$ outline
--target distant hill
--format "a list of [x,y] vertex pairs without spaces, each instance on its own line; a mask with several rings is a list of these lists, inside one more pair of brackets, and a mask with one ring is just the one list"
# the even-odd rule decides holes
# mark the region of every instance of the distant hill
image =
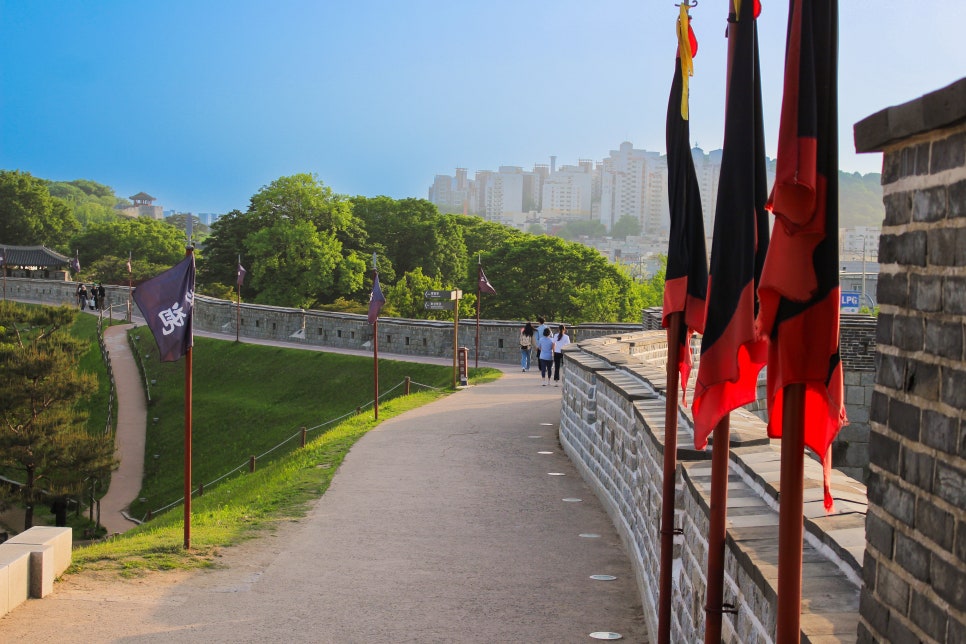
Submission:
[[885,214],[882,198],[881,173],[871,173],[863,175],[858,173],[848,173],[839,171],[839,227],[846,228],[862,226],[881,227]]

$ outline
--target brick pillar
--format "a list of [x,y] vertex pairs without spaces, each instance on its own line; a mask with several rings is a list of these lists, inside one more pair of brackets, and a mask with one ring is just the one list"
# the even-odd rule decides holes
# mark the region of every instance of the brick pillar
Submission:
[[880,273],[877,292],[880,310],[877,332],[876,375],[871,411],[869,504],[866,527],[866,544],[858,642],[966,642],[966,405],[966,178],[966,83],[966,78],[917,100],[879,112],[855,125],[856,150],[884,152],[882,182],[886,212],[879,252]]

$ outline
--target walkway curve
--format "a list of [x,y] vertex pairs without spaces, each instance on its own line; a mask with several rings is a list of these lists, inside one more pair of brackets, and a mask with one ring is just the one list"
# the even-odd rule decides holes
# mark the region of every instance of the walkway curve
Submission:
[[133,325],[105,326],[104,338],[115,380],[118,404],[115,453],[119,466],[112,474],[107,492],[101,500],[101,514],[100,521],[110,534],[123,532],[138,524],[124,513],[140,491],[143,477],[147,411],[145,394],[141,376],[128,342],[127,332]]

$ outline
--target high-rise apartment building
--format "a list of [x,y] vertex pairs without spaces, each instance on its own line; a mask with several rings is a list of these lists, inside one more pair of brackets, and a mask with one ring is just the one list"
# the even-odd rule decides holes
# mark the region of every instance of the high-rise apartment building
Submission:
[[624,142],[603,161],[601,172],[601,192],[600,221],[609,231],[622,216],[631,216],[639,221],[645,234],[659,232],[662,228],[662,221],[667,217],[662,213],[667,211],[666,159],[658,153],[634,149],[632,143]]
[[566,165],[547,177],[543,184],[541,214],[545,217],[552,217],[582,219],[590,219],[592,212],[593,178],[593,165],[591,161],[582,160],[578,166]]

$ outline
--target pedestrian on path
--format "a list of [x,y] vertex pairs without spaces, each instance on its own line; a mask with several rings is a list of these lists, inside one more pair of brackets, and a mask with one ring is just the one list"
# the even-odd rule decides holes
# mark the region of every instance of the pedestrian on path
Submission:
[[521,351],[521,366],[523,372],[527,372],[530,367],[530,357],[535,331],[531,322],[527,321],[521,330],[519,340]]
[[560,375],[560,371],[562,360],[562,351],[564,347],[570,344],[570,339],[566,332],[566,326],[561,324],[558,328],[558,332],[555,337],[553,350],[554,384],[555,387],[559,386]]
[[551,378],[553,364],[554,342],[550,329],[545,327],[537,343],[539,365],[541,374],[542,386],[548,386]]

